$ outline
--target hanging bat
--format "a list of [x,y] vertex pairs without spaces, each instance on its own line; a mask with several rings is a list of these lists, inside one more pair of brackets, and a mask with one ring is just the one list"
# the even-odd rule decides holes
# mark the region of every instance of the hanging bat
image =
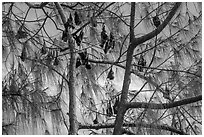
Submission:
[[82,52],[78,53],[81,59],[82,63],[82,65],[86,65],[88,61],[88,56],[87,51]]
[[141,55],[139,60],[138,63],[138,69],[141,73],[143,71],[143,67],[147,66],[146,65],[146,61],[143,57],[143,55]]
[[100,46],[102,49],[104,45],[108,39],[108,35],[106,34],[105,25],[104,25],[102,29],[101,36],[101,42]]
[[114,114],[117,114],[118,110],[119,105],[118,107],[119,103],[119,97],[120,96],[116,97],[116,99],[115,103],[113,107],[113,110]]
[[20,59],[24,62],[27,56],[27,54],[25,46],[23,46],[23,47],[20,58],[22,58]]
[[56,53],[53,65],[56,66],[60,65],[59,64],[58,53],[58,51],[55,51]]
[[153,22],[156,27],[157,27],[161,24],[160,21],[159,17],[158,16],[154,16],[153,18]]
[[73,28],[75,28],[73,23],[73,19],[71,13],[70,14],[69,18],[68,18],[66,23],[64,24],[66,32],[68,29],[69,28],[75,29]]
[[77,68],[81,65],[82,65],[80,57],[77,57],[76,64],[76,68]]
[[67,42],[68,38],[67,31],[65,31],[67,30],[63,31],[62,36],[62,40],[65,42]]
[[79,36],[75,35],[77,34],[73,35],[73,37],[75,40],[77,45],[80,46],[81,43],[83,39],[84,34],[83,30],[81,30]]
[[106,111],[107,115],[107,116],[111,117],[113,114],[112,105],[111,107],[111,102],[109,100]]
[[74,15],[76,16],[74,16],[75,24],[78,26],[82,23],[80,18],[77,12],[75,11]]
[[114,78],[114,73],[112,69],[113,68],[111,68],[108,74],[107,79],[113,80]]
[[93,121],[94,124],[98,124],[98,122],[99,124],[97,115],[96,113],[96,117]]

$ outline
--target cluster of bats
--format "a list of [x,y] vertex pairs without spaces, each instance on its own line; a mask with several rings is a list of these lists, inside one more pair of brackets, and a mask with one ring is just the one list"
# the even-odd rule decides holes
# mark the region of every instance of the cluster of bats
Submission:
[[[117,114],[118,111],[119,97],[117,97],[115,102],[112,108],[111,101],[108,102],[106,110],[106,115],[110,117],[111,116],[114,114]],[[144,55],[141,55],[138,62],[138,67],[137,67],[140,72],[144,71],[143,70],[143,67],[147,66],[146,65],[146,61],[143,56]],[[100,46],[103,48],[103,46],[105,43],[105,41],[108,37],[105,32],[105,27],[103,27],[103,29],[101,33],[101,37],[102,41]],[[161,24],[159,19],[158,16],[154,16],[153,19],[153,24],[154,24],[157,29],[160,25]],[[112,69],[113,68],[111,68],[108,74],[108,75],[107,79],[108,78],[111,80],[115,79],[114,78],[114,73]],[[97,115],[96,113],[96,117],[93,121],[94,124],[98,124],[98,122],[99,124]],[[166,89],[167,91],[167,86]]]
[[[118,112],[119,106],[119,96],[116,96],[115,101],[113,107],[110,100],[108,101],[106,111],[106,115],[109,117],[113,116],[115,113],[115,116]],[[94,120],[93,121],[94,124],[98,124],[99,123],[98,119],[98,115],[96,113],[96,116]]]
[[[110,49],[114,49],[115,45],[115,40],[112,32],[110,32],[109,36],[107,35],[105,26],[104,23],[102,28],[101,35],[101,41],[100,46],[104,51],[105,54],[107,54]],[[67,42],[68,38],[68,33],[67,33],[69,28],[74,29],[76,24],[78,26],[83,23],[77,11],[75,11],[74,14],[74,20],[71,13],[70,14],[69,18],[68,18],[66,23],[64,24],[65,28],[65,29],[62,34],[62,40],[65,42]],[[82,65],[83,65],[87,68],[85,69],[91,69],[91,65],[89,64],[87,51],[82,51],[84,52],[78,53],[79,55],[77,58],[76,64],[76,68],[77,68]],[[79,34],[79,35],[75,34],[73,35],[74,41],[75,39],[77,45],[80,46],[83,39],[84,34],[83,29],[82,29]],[[143,56],[144,55],[141,55],[138,62],[137,67],[140,72],[143,72],[143,69],[146,65],[146,61]],[[17,33],[16,38],[20,39],[25,38],[27,37],[27,33],[20,27]],[[158,28],[161,24],[160,20],[158,16],[154,16],[152,21],[155,27]],[[25,61],[27,55],[26,51],[26,47],[24,46],[20,57],[22,61]],[[114,73],[111,66],[111,68],[107,76],[108,79],[113,80],[114,78]],[[54,61],[54,65],[58,65],[59,64],[58,55],[59,54],[55,53]],[[41,52],[43,55],[47,53],[46,47],[44,45],[41,49]],[[91,18],[91,22],[95,28],[97,25],[96,21],[97,20],[93,21],[93,18]]]
[[[114,49],[115,45],[115,40],[112,32],[111,31],[109,37],[106,32],[105,26],[104,23],[102,28],[101,35],[101,41],[100,46],[104,51],[105,54],[107,54],[110,49]],[[62,34],[62,40],[65,42],[67,42],[68,38],[67,32],[69,28],[73,29],[75,28],[75,25],[80,25],[82,22],[77,12],[75,12],[74,15],[74,20],[71,14],[64,25],[65,27],[65,29]],[[82,65],[86,67],[85,68],[89,70],[91,69],[91,65],[89,64],[88,55],[87,51],[85,51],[78,53],[79,56],[77,57],[76,62],[76,68],[77,68]],[[111,101],[109,100],[107,104],[106,114],[110,117],[114,114],[117,114],[118,111],[119,97],[120,96],[116,97],[115,102],[113,106],[111,105]],[[58,65],[59,63],[58,57],[58,53],[57,51],[53,53],[52,51],[48,51],[44,45],[41,49],[41,54],[44,55],[48,52],[48,56],[53,56],[50,58],[54,58],[54,62],[53,65]],[[146,65],[146,61],[143,56],[142,54],[139,59],[137,67],[138,69],[138,71],[143,72],[143,69]],[[73,37],[75,40],[77,45],[80,46],[83,39],[84,33],[82,29],[79,34],[80,35],[73,35]],[[20,27],[17,33],[16,38],[20,39],[25,38],[27,37],[27,33],[21,29],[23,28],[21,27]],[[160,20],[158,16],[154,16],[153,19],[153,23],[156,28],[158,28],[161,24]],[[20,57],[23,62],[25,60],[27,55],[26,51],[26,47],[24,46]],[[111,67],[109,72],[107,76],[107,79],[113,80],[114,78],[114,73]],[[99,124],[97,115],[96,113],[96,117],[93,121],[94,124]],[[96,21],[93,22],[93,18],[92,17],[91,23],[93,24],[93,28],[97,26]]]

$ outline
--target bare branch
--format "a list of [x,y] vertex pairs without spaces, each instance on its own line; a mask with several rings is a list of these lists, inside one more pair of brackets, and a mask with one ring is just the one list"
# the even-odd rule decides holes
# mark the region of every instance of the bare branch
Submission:
[[[124,115],[126,111],[125,105],[127,102],[128,91],[131,80],[131,70],[132,56],[134,52],[134,50],[132,46],[129,46],[128,48],[126,60],[126,66],[124,78],[122,90],[121,97],[119,105],[119,107],[115,122],[115,124],[113,134],[120,134],[123,132],[121,131],[124,117]],[[131,5],[131,9],[130,26],[130,43],[132,43],[132,41],[134,38],[134,33],[135,9],[135,2],[132,2]]]
[[126,107],[127,109],[132,108],[141,108],[156,109],[167,109],[180,106],[182,105],[186,105],[192,103],[198,102],[198,101],[202,100],[202,95],[197,95],[199,96],[184,99],[179,101],[177,101],[170,103],[160,103],[162,104],[154,103],[138,102],[131,102],[126,104]]
[[49,2],[43,2],[40,4],[32,4],[29,2],[25,2],[30,8],[41,9],[46,6]]
[[61,19],[64,25],[66,22],[66,17],[64,12],[62,8],[58,2],[55,2],[56,7],[61,17]]
[[[69,134],[76,135],[78,130],[78,126],[76,110],[76,97],[75,80],[75,72],[74,74],[75,68],[75,47],[71,34],[70,30],[68,29],[66,33],[67,33],[68,39],[68,44],[70,48],[70,57],[69,74],[69,80],[68,84],[69,90],[69,115],[70,115],[69,119],[70,125]],[[56,7],[61,17],[62,21],[65,25],[66,22],[66,18],[63,9],[59,3],[57,2],[55,2]]]
[[[151,124],[143,123],[139,122],[141,123],[137,123],[133,122],[135,123],[123,123],[123,127],[142,127],[155,129],[159,129],[169,131],[182,135],[186,135],[186,133],[182,131],[166,125],[161,125]],[[96,130],[104,128],[114,128],[114,123],[110,123],[96,124],[95,125],[85,124],[85,125],[80,123],[79,125],[79,129],[96,129]],[[124,129],[123,132],[124,134]]]

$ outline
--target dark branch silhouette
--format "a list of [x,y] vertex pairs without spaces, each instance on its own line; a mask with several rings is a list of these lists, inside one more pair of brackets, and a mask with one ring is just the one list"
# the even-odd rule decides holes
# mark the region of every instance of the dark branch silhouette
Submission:
[[[159,129],[169,131],[182,135],[186,135],[186,133],[182,131],[166,125],[158,125],[154,124],[140,123],[123,123],[123,127],[142,127],[155,129]],[[114,128],[114,123],[106,123],[100,124],[101,123],[93,125],[85,124],[79,124],[79,129],[96,129],[96,130],[104,128]],[[126,132],[125,130],[124,133]]]
[[202,100],[202,95],[197,95],[199,96],[184,99],[179,101],[177,101],[170,103],[160,103],[162,104],[154,103],[138,102],[131,102],[126,104],[126,107],[127,109],[132,108],[142,108],[157,109],[167,109],[180,106],[182,105],[186,105],[188,104],[197,102]]

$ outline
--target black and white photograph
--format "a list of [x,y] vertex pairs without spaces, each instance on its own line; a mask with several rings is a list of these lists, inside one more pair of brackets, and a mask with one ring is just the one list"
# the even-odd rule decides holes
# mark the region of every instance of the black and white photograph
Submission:
[[2,56],[2,82],[1,113],[2,135],[202,135],[202,2],[193,2],[131,1],[99,1],[60,1],[52,2],[19,1],[15,2],[1,2],[2,6],[2,44],[1,52]]

